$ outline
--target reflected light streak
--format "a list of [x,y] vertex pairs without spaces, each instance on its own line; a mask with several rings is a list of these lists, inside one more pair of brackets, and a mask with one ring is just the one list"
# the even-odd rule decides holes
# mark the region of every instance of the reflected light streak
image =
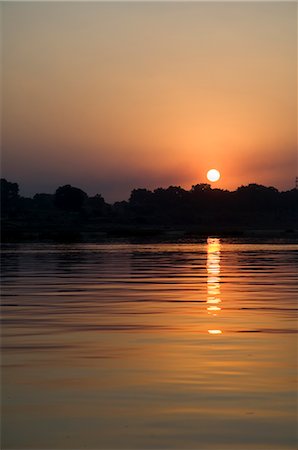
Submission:
[[217,304],[221,302],[221,300],[216,298],[211,298],[207,300],[207,303],[213,304]]
[[[221,307],[217,304],[221,303],[220,294],[220,239],[216,238],[208,238],[207,243],[207,302],[207,310],[208,314],[212,314],[213,316],[217,316],[217,312],[221,311]],[[222,334],[222,331],[218,329],[211,329],[207,331],[210,334]]]
[[208,306],[207,309],[209,311],[217,311],[221,310],[221,308],[217,306]]

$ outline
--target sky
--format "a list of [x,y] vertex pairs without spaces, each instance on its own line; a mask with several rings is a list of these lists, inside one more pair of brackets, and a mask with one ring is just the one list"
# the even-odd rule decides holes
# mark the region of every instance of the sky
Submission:
[[2,121],[1,125],[2,177],[20,184],[21,194],[30,196],[37,192],[54,192],[59,185],[70,184],[81,188],[91,195],[99,193],[109,202],[127,199],[133,188],[153,188],[179,185],[189,190],[193,184],[207,182],[206,173],[211,167],[220,170],[222,179],[213,186],[230,190],[249,183],[272,185],[281,190],[293,189],[297,170],[297,2],[122,2],[2,2]]

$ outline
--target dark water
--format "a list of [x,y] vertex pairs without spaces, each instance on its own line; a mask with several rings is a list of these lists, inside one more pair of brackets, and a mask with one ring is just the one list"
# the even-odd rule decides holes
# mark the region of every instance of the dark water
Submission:
[[297,316],[298,246],[290,244],[265,244],[231,243],[210,238],[208,242],[196,244],[110,245],[9,245],[3,247],[2,306],[2,449],[154,449],[271,450],[296,449],[297,388]]

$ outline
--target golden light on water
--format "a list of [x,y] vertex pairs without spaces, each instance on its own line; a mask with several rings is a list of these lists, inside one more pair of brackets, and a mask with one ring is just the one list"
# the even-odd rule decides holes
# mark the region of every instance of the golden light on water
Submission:
[[[207,313],[215,318],[222,308],[218,305],[221,303],[220,294],[220,240],[217,238],[208,238],[207,243],[207,302]],[[222,334],[222,331],[218,329],[211,329],[207,331],[210,334]]]
[[221,308],[217,306],[208,306],[207,309],[209,311],[217,311],[221,310]]
[[207,303],[213,304],[217,304],[221,302],[221,300],[216,298],[208,298]]
[[212,182],[215,182],[219,180],[221,175],[220,176],[220,172],[216,169],[210,169],[207,173],[207,179]]

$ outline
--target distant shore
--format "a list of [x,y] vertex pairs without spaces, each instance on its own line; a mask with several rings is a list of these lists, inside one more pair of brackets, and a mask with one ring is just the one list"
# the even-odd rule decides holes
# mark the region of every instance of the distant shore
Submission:
[[194,241],[204,239],[211,236],[222,238],[254,238],[259,239],[278,238],[298,240],[298,229],[289,228],[287,229],[280,229],[234,228],[227,227],[223,228],[209,227],[211,228],[193,226],[185,227],[165,227],[123,226],[118,226],[112,225],[101,229],[93,230],[55,229],[37,231],[23,228],[12,223],[6,223],[2,229],[2,243],[62,243],[99,243],[114,240],[119,241],[126,240],[157,241],[161,242]]
[[188,191],[178,186],[170,186],[166,188],[158,188],[153,191],[141,188],[133,189],[129,200],[108,204],[100,194],[90,197],[79,188],[68,185],[61,186],[52,194],[38,193],[32,198],[25,198],[19,195],[19,185],[1,178],[1,198],[2,202],[1,219],[2,242],[71,242],[105,242],[112,239],[175,241],[187,241],[203,239],[209,236],[228,237],[248,237],[264,239],[268,237],[295,238],[298,233],[298,189],[282,192],[273,187],[254,184],[243,186],[232,192],[220,189],[214,189],[208,184],[203,183],[195,185]]

